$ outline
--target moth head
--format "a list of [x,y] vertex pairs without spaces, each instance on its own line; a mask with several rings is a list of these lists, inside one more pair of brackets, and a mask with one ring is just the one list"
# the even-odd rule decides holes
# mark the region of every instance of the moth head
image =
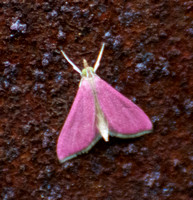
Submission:
[[82,77],[92,78],[94,73],[95,73],[94,70],[94,68],[89,66],[86,60],[84,58],[83,60],[84,70],[83,68],[81,75],[82,73]]
[[61,52],[67,61],[72,65],[73,69],[79,73],[82,77],[91,78],[93,78],[99,66],[101,58],[102,58],[102,54],[104,49],[105,44],[103,43],[101,48],[96,62],[94,66],[95,67],[90,67],[85,59],[83,59],[83,61],[84,69],[81,71],[68,57],[65,53],[65,52],[61,50]]

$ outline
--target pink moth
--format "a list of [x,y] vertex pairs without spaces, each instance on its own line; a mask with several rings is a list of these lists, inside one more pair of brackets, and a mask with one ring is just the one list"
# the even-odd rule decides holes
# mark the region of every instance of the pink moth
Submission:
[[64,162],[75,157],[80,154],[88,152],[97,142],[102,137],[105,141],[109,141],[109,135],[121,138],[135,138],[151,132],[152,128],[152,123],[146,114],[137,106],[113,88],[98,76],[96,74],[96,70],[98,69],[104,48],[104,43],[103,43],[96,62],[93,68],[89,66],[86,60],[83,60],[84,68],[82,71],[71,61],[63,51],[61,51],[66,60],[72,65],[73,69],[81,75],[81,80],[79,86],[79,88],[69,114],[60,133],[57,144],[57,155],[60,162]]

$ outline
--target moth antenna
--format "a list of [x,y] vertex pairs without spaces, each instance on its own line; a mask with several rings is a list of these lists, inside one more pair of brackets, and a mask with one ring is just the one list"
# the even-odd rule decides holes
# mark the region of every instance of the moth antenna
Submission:
[[82,74],[80,69],[72,62],[64,52],[64,51],[61,50],[61,52],[65,58],[68,62],[70,65],[71,63],[71,65],[75,71],[76,71],[80,74]]
[[96,62],[94,66],[94,72],[96,72],[99,66],[101,58],[102,58],[102,56],[104,49],[105,43],[103,43],[97,58]]

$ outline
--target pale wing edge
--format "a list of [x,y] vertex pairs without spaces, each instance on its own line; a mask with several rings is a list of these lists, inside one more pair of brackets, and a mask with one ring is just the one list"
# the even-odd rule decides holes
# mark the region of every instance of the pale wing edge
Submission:
[[109,132],[110,136],[115,137],[121,138],[124,139],[134,138],[138,137],[151,133],[153,131],[153,127],[151,130],[144,131],[134,134],[126,134],[116,133],[111,131]]
[[[59,163],[63,163],[76,157],[79,155],[86,153],[102,138],[99,134],[90,145],[86,148],[76,153],[69,156],[62,160],[58,160],[61,162]],[[111,131],[109,132],[110,136],[115,137],[121,138],[123,139],[136,138],[150,133],[154,130],[152,129],[150,130],[141,132],[134,134],[129,135],[117,133]]]
[[101,139],[101,136],[98,134],[88,147],[87,147],[84,149],[76,153],[69,156],[62,160],[59,160],[60,163],[63,163],[76,157],[79,155],[86,153]]

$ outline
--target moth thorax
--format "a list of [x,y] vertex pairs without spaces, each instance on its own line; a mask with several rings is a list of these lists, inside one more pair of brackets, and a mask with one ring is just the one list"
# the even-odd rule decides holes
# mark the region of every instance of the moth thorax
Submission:
[[[94,74],[94,70],[91,66],[90,68],[87,63],[86,60],[84,60],[83,61],[84,65],[84,69],[82,71],[82,77],[92,78]],[[86,63],[85,65],[84,61],[86,62]]]

